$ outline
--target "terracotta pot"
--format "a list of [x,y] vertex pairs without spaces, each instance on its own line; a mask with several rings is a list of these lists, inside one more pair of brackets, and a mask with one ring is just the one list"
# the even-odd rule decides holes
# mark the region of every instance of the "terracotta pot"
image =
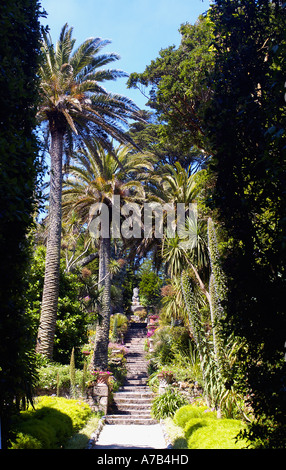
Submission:
[[158,376],[159,381],[160,385],[167,385],[172,383],[172,378],[174,377],[170,375],[166,375],[163,377]]
[[97,383],[98,385],[103,384],[107,384],[108,382],[109,376],[111,375],[107,374],[99,374],[97,379]]

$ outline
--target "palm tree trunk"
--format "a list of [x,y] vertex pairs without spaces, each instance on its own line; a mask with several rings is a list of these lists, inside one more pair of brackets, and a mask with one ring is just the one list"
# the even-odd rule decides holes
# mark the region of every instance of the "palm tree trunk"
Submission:
[[110,308],[111,304],[110,299],[110,293],[111,281],[109,272],[110,256],[110,238],[103,238],[100,240],[99,253],[99,289],[103,289],[101,296],[101,316],[97,324],[94,352],[93,357],[93,365],[95,370],[106,370],[108,366],[108,348],[110,324]]
[[54,338],[56,325],[58,304],[60,265],[61,231],[61,222],[62,176],[62,163],[64,130],[54,129],[51,133],[51,142],[50,155],[51,159],[50,182],[49,215],[45,271],[40,322],[38,332],[36,351],[50,359],[53,357]]

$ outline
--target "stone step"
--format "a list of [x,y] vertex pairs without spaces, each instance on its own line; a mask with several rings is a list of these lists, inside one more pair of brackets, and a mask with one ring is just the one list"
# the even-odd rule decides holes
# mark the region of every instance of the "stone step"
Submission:
[[129,373],[130,375],[130,372],[133,376],[148,377],[148,374],[147,369],[140,368],[140,369],[126,365],[127,370],[127,374]]
[[148,379],[148,376],[145,374],[137,374],[135,375],[131,374],[127,374],[126,378],[126,382],[129,382],[134,384],[134,385],[138,384],[142,384],[144,382],[145,384],[145,386]]
[[141,417],[150,418],[150,408],[143,409],[145,408],[140,409],[136,408],[132,409],[128,408],[126,404],[126,406],[123,410],[122,408],[118,409],[115,407],[111,409],[111,411],[109,415],[113,416],[114,415],[126,416],[128,417],[130,416],[135,417],[133,416]]
[[149,398],[150,399],[154,398],[154,394],[152,391],[148,391],[145,387],[143,387],[139,390],[134,390],[134,387],[129,387],[127,385],[125,390],[120,389],[122,390],[119,391],[114,393],[113,398],[115,400],[124,398],[125,399],[136,400],[141,401],[141,400]]
[[151,400],[140,404],[137,402],[138,403],[133,403],[125,402],[127,403],[122,402],[118,403],[114,403],[111,408],[111,414],[115,414],[128,411],[129,412],[138,412],[138,413],[142,411],[146,412],[150,412],[151,408]]
[[132,366],[135,370],[146,369],[147,371],[147,366],[146,361],[138,361],[131,359],[133,360],[127,360],[126,363],[127,366],[132,368]]
[[135,372],[137,371],[141,373],[142,372],[147,372],[148,369],[146,363],[143,367],[143,363],[142,365],[136,365],[135,361],[133,365],[133,363],[128,363],[127,361],[126,366],[129,370],[131,370]]
[[106,424],[127,425],[133,424],[140,425],[146,425],[157,424],[157,421],[150,417],[144,418],[139,416],[135,417],[125,417],[121,415],[107,415],[105,418],[105,422]]
[[131,370],[140,372],[149,370],[146,364],[146,363],[141,362],[143,363],[136,364],[136,362],[134,361],[127,362],[129,361],[126,362],[126,367]]
[[148,373],[148,365],[146,359],[146,353],[144,350],[147,328],[146,330],[146,324],[131,324],[125,339],[125,347],[127,348],[126,363],[127,374],[125,382],[118,392],[113,393],[113,402],[110,408],[110,412],[105,417],[106,424],[139,424],[146,425],[158,423],[151,416],[151,407],[154,394],[147,385]]
[[125,379],[124,385],[134,385],[132,386],[141,385],[145,385],[146,387],[147,381],[147,377],[137,376],[137,378],[132,375],[127,375],[126,380]]
[[[131,393],[134,391],[134,386],[130,385],[126,385],[122,386],[121,390],[122,392]],[[140,392],[140,385],[138,385],[136,391],[139,392]],[[131,398],[138,399],[136,398],[140,399],[134,395],[132,398],[130,395],[130,400]],[[144,386],[144,383],[141,387],[141,390]],[[143,397],[141,398],[145,398],[147,397]]]
[[[125,412],[127,411],[133,414],[135,414],[140,411],[142,411],[146,412],[150,414],[151,410],[151,402],[139,404],[135,402],[134,403],[122,400],[124,401],[120,402],[115,402],[109,409],[108,415],[109,414],[120,414],[121,412]],[[134,406],[132,405],[137,405],[136,409],[130,407]]]
[[148,376],[147,369],[131,367],[127,365],[126,364],[127,373],[131,373],[133,375],[138,375],[147,377]]

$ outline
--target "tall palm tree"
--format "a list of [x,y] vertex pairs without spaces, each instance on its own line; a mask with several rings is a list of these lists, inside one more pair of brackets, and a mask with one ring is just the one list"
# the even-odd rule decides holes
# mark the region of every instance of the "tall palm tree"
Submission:
[[109,80],[114,80],[125,75],[122,71],[102,68],[119,58],[114,54],[101,54],[101,49],[109,43],[99,38],[91,38],[82,43],[78,48],[74,50],[75,41],[72,37],[73,29],[66,24],[62,28],[57,45],[53,46],[50,35],[44,34],[42,45],[42,60],[39,72],[41,82],[40,87],[40,101],[38,113],[39,122],[46,126],[50,141],[50,157],[51,161],[50,172],[49,225],[47,244],[46,265],[41,314],[37,342],[37,351],[52,359],[55,327],[56,323],[59,283],[59,272],[61,229],[61,207],[63,160],[63,152],[70,154],[75,141],[82,143],[94,135],[104,146],[110,146],[109,136],[115,138],[120,142],[126,142],[127,138],[122,127],[128,119],[137,117],[137,108],[129,99],[108,93],[99,83]]
[[98,203],[104,204],[108,209],[108,233],[102,233],[98,239],[99,261],[99,277],[98,281],[99,287],[102,291],[100,319],[97,325],[93,362],[94,369],[106,370],[108,363],[108,349],[110,318],[110,289],[111,285],[110,266],[111,257],[110,252],[111,244],[110,227],[114,202],[114,196],[120,196],[121,203],[128,202],[134,202],[143,203],[145,199],[145,192],[142,182],[146,179],[148,172],[152,167],[152,163],[139,153],[135,154],[131,146],[120,146],[113,152],[107,152],[99,144],[90,151],[84,148],[76,154],[77,162],[69,168],[69,177],[64,184],[63,199],[63,210],[65,215],[70,211],[74,211],[80,214],[83,223],[91,224],[93,214],[93,207]]

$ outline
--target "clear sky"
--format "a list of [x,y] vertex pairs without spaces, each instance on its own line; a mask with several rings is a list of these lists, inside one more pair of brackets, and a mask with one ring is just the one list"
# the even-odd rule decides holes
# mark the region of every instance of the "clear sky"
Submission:
[[[65,23],[73,27],[73,36],[76,40],[75,48],[86,39],[90,37],[99,37],[110,40],[111,44],[102,49],[102,53],[115,52],[120,56],[120,60],[112,63],[110,67],[122,70],[129,74],[133,72],[142,73],[152,60],[157,58],[160,50],[173,45],[178,46],[180,42],[179,26],[187,22],[193,24],[200,14],[208,10],[210,4],[209,0],[61,0],[41,0],[42,7],[48,14],[46,19],[42,19],[42,24],[49,25],[52,38],[54,43],[58,40],[60,30]],[[122,78],[114,82],[105,82],[107,91],[121,94],[130,98],[141,108],[145,107],[146,100],[138,90],[128,90],[126,86],[127,78]]]

